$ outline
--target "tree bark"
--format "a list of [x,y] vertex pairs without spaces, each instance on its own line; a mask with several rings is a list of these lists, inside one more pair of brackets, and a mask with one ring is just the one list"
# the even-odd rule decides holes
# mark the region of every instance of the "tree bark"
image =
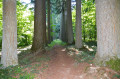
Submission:
[[34,38],[33,39],[32,50],[35,51],[42,49],[44,49],[44,48],[46,44],[46,9],[45,4],[46,0],[35,0],[35,8],[34,23]]
[[72,44],[74,40],[73,33],[72,20],[71,5],[71,0],[67,0],[67,38],[68,44]]
[[48,43],[51,43],[52,40],[51,31],[50,18],[50,11],[51,7],[50,4],[50,0],[48,0],[47,4],[48,6]]
[[53,28],[52,23],[53,25],[53,19],[52,15],[53,15],[52,11],[50,11],[50,19],[51,17],[50,24],[51,24],[50,28],[51,38],[51,43],[53,40]]
[[120,58],[120,35],[119,37],[120,31],[120,0],[96,0],[96,11],[97,27],[97,53],[95,59],[95,60],[97,64],[101,64],[105,65],[105,62],[110,60],[112,58],[116,57]]
[[16,0],[3,0],[3,32],[2,47],[2,53],[1,62],[5,68],[6,67],[13,65],[13,66],[18,65],[17,49],[17,26],[16,11]]
[[77,48],[81,48],[82,46],[82,31],[81,18],[81,0],[76,0],[76,34],[75,47]]
[[60,33],[60,39],[64,42],[66,42],[66,31],[65,18],[65,12],[64,3],[63,5],[61,15],[61,20]]
[[66,5],[65,7],[65,12],[64,10],[65,14],[65,42],[68,42],[67,36],[68,38],[67,31],[67,14]]

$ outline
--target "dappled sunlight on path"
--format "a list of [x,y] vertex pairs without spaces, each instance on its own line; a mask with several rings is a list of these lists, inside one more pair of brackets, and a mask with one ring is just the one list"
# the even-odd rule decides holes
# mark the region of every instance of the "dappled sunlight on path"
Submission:
[[51,51],[52,55],[51,57],[52,57],[51,61],[49,62],[49,66],[47,70],[37,77],[35,78],[37,79],[42,78],[40,79],[86,79],[84,78],[83,78],[85,69],[88,65],[89,67],[89,64],[85,63],[77,64],[72,57],[68,56],[66,50],[62,47],[56,46],[58,47],[53,48],[55,49]]
[[34,79],[120,79],[112,76],[115,74],[119,74],[117,73],[112,70],[105,67],[97,67],[92,64],[90,64],[86,62],[77,63],[73,58],[74,57],[72,57],[67,53],[68,51],[64,48],[60,46],[54,46],[54,48],[50,51],[48,52],[51,58],[51,62],[50,60],[48,67],[45,71],[46,72],[43,72],[40,74],[35,75],[38,76]]

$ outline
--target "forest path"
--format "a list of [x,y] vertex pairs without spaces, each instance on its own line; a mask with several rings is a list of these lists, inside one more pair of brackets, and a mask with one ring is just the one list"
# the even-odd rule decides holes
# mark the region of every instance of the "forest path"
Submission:
[[114,71],[107,68],[101,67],[95,67],[95,66],[90,64],[86,62],[78,63],[72,58],[74,57],[69,56],[67,52],[68,52],[64,47],[60,46],[56,46],[50,51],[48,51],[49,56],[50,54],[51,60],[49,62],[48,67],[45,71],[39,74],[36,75],[38,76],[34,79],[120,79],[118,78],[112,77],[114,76],[112,75],[117,73],[115,72]]
[[[86,63],[77,64],[73,58],[68,55],[66,50],[64,50],[66,49],[60,46],[55,46],[57,47],[54,47],[52,51],[48,53],[50,53],[52,59],[51,60],[49,63],[48,69],[43,73],[37,77],[35,78],[38,79],[90,79],[90,78],[85,78],[85,77],[83,78],[83,74],[87,66],[90,66],[88,65],[90,64]],[[92,77],[91,79],[94,79]]]

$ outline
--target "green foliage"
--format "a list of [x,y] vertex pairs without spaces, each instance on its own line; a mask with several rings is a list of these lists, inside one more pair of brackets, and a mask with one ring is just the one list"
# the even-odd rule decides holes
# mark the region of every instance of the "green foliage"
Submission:
[[34,56],[29,54],[31,54],[30,51],[31,50],[24,50],[26,51],[21,51],[21,52],[18,56],[19,60],[18,60],[20,65],[28,65],[32,63],[33,62],[29,60]]
[[51,33],[51,37],[52,35],[54,39],[58,39],[59,38],[60,28],[60,15],[59,15],[52,13],[51,16],[50,22],[51,20],[50,24],[51,23],[52,32]]
[[97,41],[90,41],[88,42],[88,41],[83,43],[86,43],[84,44],[90,47],[91,48],[95,47],[93,46],[97,47]]
[[[0,69],[0,79],[7,79],[12,78],[10,75],[9,71],[6,67],[6,69]],[[3,65],[0,66],[1,68],[2,66]]]
[[[67,48],[68,50],[70,55],[73,56],[77,63],[85,62],[92,63],[94,63],[90,60],[93,60],[95,56],[96,52],[96,42],[87,42],[86,44],[85,42],[85,47],[79,49],[75,49],[74,46],[72,46]],[[91,45],[92,43],[92,47]],[[90,50],[91,49],[93,50]]]
[[47,45],[52,48],[53,46],[58,45],[65,46],[67,44],[63,42],[62,41],[58,39],[53,41],[49,44]]
[[88,0],[90,1],[86,1],[82,3],[82,7],[83,5],[82,10],[82,25],[83,23],[82,27],[83,31],[82,29],[83,37],[87,39],[85,40],[89,39],[87,40],[92,40],[92,37],[95,41],[96,39],[96,15],[95,10],[96,10],[95,6],[95,2],[94,4],[92,0]]
[[[34,16],[33,11],[29,10],[28,8],[28,4],[24,4],[19,1],[21,0],[17,0],[17,30],[18,34],[17,32],[18,38],[18,46],[26,46],[31,44],[32,42],[33,30],[33,26]],[[2,14],[3,16],[2,12],[3,14],[2,9],[3,5],[1,0],[0,3],[0,49],[2,45],[2,24],[3,26],[2,22],[3,20],[2,19]]]
[[26,75],[19,76],[21,77],[18,79],[34,79],[34,76],[30,74],[28,74]]
[[66,1],[67,0],[51,0],[53,10],[52,8],[52,12],[54,12],[56,14],[60,14],[62,11],[63,7],[65,7]]
[[33,30],[33,26],[34,16],[33,11],[32,11],[27,8],[28,4],[23,5],[19,0],[17,2],[17,21],[18,31],[17,29],[18,33],[18,46],[23,46],[30,45],[32,42]]
[[112,78],[120,78],[120,75],[116,74],[112,76],[114,77]]
[[2,1],[0,1],[0,49],[2,45],[2,8],[3,4],[2,6]]
[[82,62],[86,62],[91,63],[90,59],[91,60],[93,60],[94,56],[95,58],[94,52],[81,52],[81,54],[75,56],[75,60],[79,63]]
[[118,71],[120,71],[120,59],[116,57],[114,58],[113,58],[106,62],[107,66],[108,66],[112,69]]
[[[96,35],[97,37],[96,30],[96,14],[95,9],[96,11],[94,0],[83,0],[82,3],[82,8],[81,6],[82,10],[81,8],[82,12],[81,10],[82,25],[82,37],[84,41],[92,41],[96,40]],[[76,8],[74,8],[72,12],[73,27],[73,30],[75,34],[75,29],[76,15]]]
[[4,69],[0,69],[0,79],[16,79],[15,77],[19,76],[17,79],[34,79],[34,76],[24,71],[24,73],[22,70],[23,68],[19,66],[14,66],[16,67],[9,66],[11,67],[8,67]]

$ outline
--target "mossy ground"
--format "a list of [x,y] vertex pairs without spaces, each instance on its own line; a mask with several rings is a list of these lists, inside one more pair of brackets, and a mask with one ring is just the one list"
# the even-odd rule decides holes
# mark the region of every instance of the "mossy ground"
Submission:
[[113,58],[106,62],[106,65],[112,69],[116,71],[120,71],[120,59],[116,57],[114,58]]

